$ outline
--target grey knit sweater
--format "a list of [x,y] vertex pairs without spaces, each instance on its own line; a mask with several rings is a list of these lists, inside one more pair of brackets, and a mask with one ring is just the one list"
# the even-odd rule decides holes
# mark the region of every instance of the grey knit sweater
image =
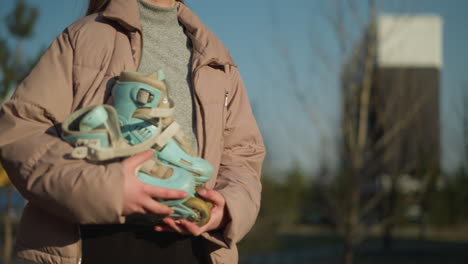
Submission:
[[196,150],[197,144],[193,106],[192,82],[191,69],[191,44],[189,39],[184,33],[183,28],[179,23],[177,17],[177,11],[176,7],[159,7],[141,0],[139,0],[140,19],[143,31],[143,48],[142,59],[138,71],[144,73],[151,73],[163,69],[165,73],[166,79],[170,84],[170,88],[169,95],[175,103],[175,109],[174,118],[181,126],[183,131]]

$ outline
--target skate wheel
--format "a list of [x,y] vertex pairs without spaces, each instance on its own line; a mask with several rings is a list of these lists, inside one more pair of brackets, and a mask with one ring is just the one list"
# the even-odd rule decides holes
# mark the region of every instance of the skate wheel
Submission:
[[211,212],[212,204],[203,200],[202,199],[193,197],[193,198],[188,199],[184,204],[188,207],[192,209],[198,216],[198,220],[193,222],[199,226],[202,226],[206,224],[209,220],[211,215]]

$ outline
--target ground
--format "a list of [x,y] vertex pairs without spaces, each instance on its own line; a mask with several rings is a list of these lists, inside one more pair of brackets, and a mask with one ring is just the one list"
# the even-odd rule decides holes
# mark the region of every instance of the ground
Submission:
[[[392,249],[383,249],[381,239],[377,236],[372,236],[356,247],[355,264],[416,264],[420,263],[429,264],[463,264],[468,263],[468,233],[465,229],[461,230],[452,229],[453,237],[449,236],[448,230],[439,230],[431,229],[427,232],[431,234],[428,239],[418,239],[413,229],[407,228],[398,230]],[[280,263],[292,263],[299,264],[304,263],[337,264],[341,263],[341,257],[342,249],[340,245],[340,238],[332,233],[317,228],[307,231],[295,228],[284,230],[272,235],[264,240],[266,246],[259,246],[256,250],[248,240],[241,244],[241,264]],[[435,234],[439,235],[439,239],[434,239]],[[260,241],[256,241],[257,246]]]

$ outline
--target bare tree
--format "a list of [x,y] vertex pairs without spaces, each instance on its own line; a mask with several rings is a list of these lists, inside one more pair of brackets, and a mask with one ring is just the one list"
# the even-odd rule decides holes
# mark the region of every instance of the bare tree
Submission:
[[458,113],[460,122],[459,121],[460,127],[460,129],[462,133],[463,143],[461,147],[462,159],[462,167],[465,173],[468,173],[468,82],[467,82],[462,85],[461,86],[461,92],[459,105],[460,105]]
[[[415,149],[409,149],[405,152],[405,147],[416,144],[408,143],[408,138],[423,137],[421,129],[412,132],[413,127],[424,126],[424,110],[438,105],[437,89],[431,89],[422,94],[420,90],[409,90],[405,88],[414,86],[410,77],[403,72],[396,71],[389,77],[384,75],[377,66],[377,22],[378,8],[376,0],[369,0],[365,3],[355,0],[336,0],[327,2],[331,5],[331,12],[324,14],[330,26],[334,47],[330,47],[329,42],[320,47],[318,30],[311,29],[311,49],[320,64],[320,73],[334,73],[340,87],[342,96],[341,135],[334,139],[322,124],[324,119],[308,100],[312,87],[303,88],[299,83],[298,69],[295,67],[288,44],[277,47],[286,65],[290,87],[293,94],[312,124],[318,129],[323,143],[330,147],[339,149],[341,160],[341,171],[337,175],[333,174],[321,179],[323,183],[322,194],[328,206],[326,212],[343,238],[345,264],[353,263],[354,254],[352,249],[373,229],[385,230],[387,241],[391,241],[391,234],[395,225],[404,215],[405,211],[399,208],[399,204],[419,204],[424,196],[426,185],[438,170],[438,158],[416,158],[427,154],[427,149],[419,147],[425,143],[418,141]],[[405,193],[400,189],[405,175],[419,175],[417,181],[420,187],[416,192]],[[380,184],[382,175],[386,175],[390,183],[386,189]],[[383,79],[391,89],[378,89]],[[434,117],[436,125],[438,128],[438,117]],[[384,213],[377,213],[385,208]],[[434,137],[438,139],[438,131]],[[402,198],[404,203],[398,203]]]

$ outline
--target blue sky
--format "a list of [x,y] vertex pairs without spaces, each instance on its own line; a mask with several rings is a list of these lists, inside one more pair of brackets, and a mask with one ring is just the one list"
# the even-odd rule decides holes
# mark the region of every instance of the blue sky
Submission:
[[[312,73],[306,69],[317,68],[318,59],[314,52],[315,43],[320,43],[324,47],[331,46],[324,16],[324,0],[296,0],[284,1],[260,0],[252,1],[188,0],[188,5],[218,36],[227,46],[239,67],[256,114],[257,120],[263,132],[269,152],[269,159],[274,168],[281,169],[286,168],[296,160],[306,168],[315,168],[323,161],[333,165],[336,161],[336,129],[339,124],[339,96],[336,81],[318,73]],[[462,0],[441,1],[443,0],[393,1],[388,0],[382,7],[384,13],[399,13],[403,12],[440,14],[444,21],[444,67],[442,71],[441,96],[442,143],[443,157],[442,163],[445,168],[454,168],[459,161],[460,132],[453,114],[456,110],[457,100],[462,83],[468,90],[468,77],[465,72],[468,67],[468,58],[466,48],[468,44],[467,17],[468,1]],[[31,55],[48,46],[53,39],[68,25],[84,14],[86,0],[44,0],[38,1],[26,0],[31,4],[39,7],[41,14],[33,39],[24,46]],[[291,95],[290,80],[285,80],[286,72],[284,57],[284,46],[297,72],[300,87],[311,87],[310,91],[306,89],[307,102],[314,106],[313,110],[317,121],[311,122],[307,115]],[[13,6],[15,0],[2,0],[1,17]],[[5,28],[0,24],[0,35],[5,34]],[[324,139],[323,134],[331,139],[331,143]]]

